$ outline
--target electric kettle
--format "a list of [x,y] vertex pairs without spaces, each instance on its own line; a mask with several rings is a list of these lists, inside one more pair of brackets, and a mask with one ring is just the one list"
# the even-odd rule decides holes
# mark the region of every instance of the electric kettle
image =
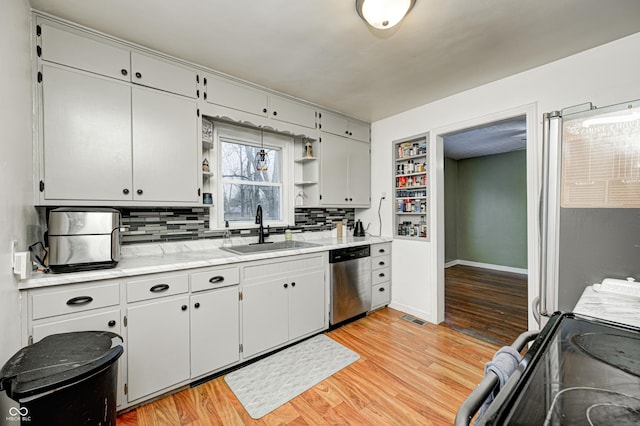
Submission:
[[357,220],[354,227],[354,231],[353,236],[356,237],[363,237],[365,236],[365,232],[363,224],[360,220]]

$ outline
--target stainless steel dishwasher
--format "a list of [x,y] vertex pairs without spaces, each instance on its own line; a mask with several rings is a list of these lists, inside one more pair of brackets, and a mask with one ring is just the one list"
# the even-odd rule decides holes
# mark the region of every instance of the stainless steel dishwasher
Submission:
[[332,250],[329,253],[331,292],[330,325],[335,325],[367,312],[371,307],[371,270],[370,245],[364,245]]

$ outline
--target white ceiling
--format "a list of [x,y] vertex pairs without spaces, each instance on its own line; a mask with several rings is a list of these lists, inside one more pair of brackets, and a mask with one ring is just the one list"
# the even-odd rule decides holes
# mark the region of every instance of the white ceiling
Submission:
[[419,0],[404,22],[386,33],[368,28],[355,11],[355,1],[341,0],[29,0],[32,7],[139,44],[368,121],[374,121],[482,84],[502,78],[640,31],[640,0]]
[[504,153],[514,151],[522,150],[526,148],[526,117],[522,116],[506,120],[487,124],[477,128],[466,129],[458,132],[449,134],[444,137],[444,156],[456,160],[460,160],[475,157]]

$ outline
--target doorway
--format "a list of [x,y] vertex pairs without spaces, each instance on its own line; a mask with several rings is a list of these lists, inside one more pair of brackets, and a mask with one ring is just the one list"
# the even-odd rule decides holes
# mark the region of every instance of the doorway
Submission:
[[[437,251],[434,267],[437,285],[437,299],[434,306],[439,322],[445,321],[445,266],[471,268],[466,271],[469,275],[498,274],[489,282],[502,282],[501,274],[513,274],[520,278],[517,293],[521,297],[519,331],[536,327],[531,313],[527,308],[537,291],[538,270],[537,209],[539,185],[537,175],[539,150],[534,143],[536,130],[536,104],[524,106],[436,129],[431,138],[435,151],[436,168],[434,176],[437,196],[434,222]],[[453,170],[460,177],[458,190],[465,195],[456,208],[461,214],[452,215],[450,195],[445,201],[447,177]],[[504,215],[512,211],[517,201],[517,221]],[[486,312],[487,307],[479,305],[470,309],[471,313]],[[508,191],[518,194],[517,200],[505,200]],[[489,290],[475,290],[471,293],[481,297],[486,296]],[[519,186],[512,183],[516,179],[508,173],[518,173]],[[463,237],[457,244],[447,243],[453,239],[460,240],[459,235]],[[506,233],[509,227],[518,231]]]
[[527,326],[527,274],[526,116],[521,115],[444,135],[443,142],[444,153],[445,247],[445,324],[458,330],[496,344],[509,345]]

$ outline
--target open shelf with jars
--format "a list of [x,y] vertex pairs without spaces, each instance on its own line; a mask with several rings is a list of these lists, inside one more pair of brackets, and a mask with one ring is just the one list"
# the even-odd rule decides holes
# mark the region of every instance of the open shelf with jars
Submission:
[[428,228],[429,208],[428,175],[428,133],[427,133],[393,142],[394,207],[394,237],[397,238],[429,241],[430,233]]
[[318,141],[307,137],[296,137],[294,140],[294,176],[295,206],[313,206],[317,205],[319,198],[319,163],[317,155],[318,151]]

